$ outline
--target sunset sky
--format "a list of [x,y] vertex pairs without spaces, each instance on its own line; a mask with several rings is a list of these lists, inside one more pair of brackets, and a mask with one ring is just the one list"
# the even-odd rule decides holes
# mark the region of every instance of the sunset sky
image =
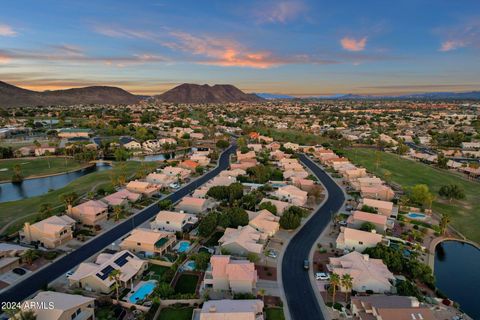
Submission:
[[16,0],[2,2],[0,9],[0,80],[33,90],[43,90],[96,85],[118,86],[137,94],[158,94],[180,83],[231,83],[248,92],[263,92],[299,95],[321,95],[342,93],[391,94],[431,91],[467,91],[480,89],[480,0],[361,0],[328,1],[322,0],[234,1],[88,0],[78,1]]

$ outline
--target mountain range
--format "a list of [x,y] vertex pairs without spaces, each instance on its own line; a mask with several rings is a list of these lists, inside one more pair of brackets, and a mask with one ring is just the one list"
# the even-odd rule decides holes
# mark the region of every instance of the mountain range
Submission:
[[95,86],[62,90],[45,91],[41,92],[29,90],[14,86],[0,81],[0,107],[11,107],[34,106],[64,105],[87,104],[129,104],[138,102],[142,97],[134,95],[120,88],[104,86]]
[[246,102],[260,102],[265,100],[254,94],[247,94],[234,86],[226,84],[221,86],[217,84],[212,86],[206,84],[202,85],[185,83],[154,97],[156,99],[163,102],[178,103],[223,103]]

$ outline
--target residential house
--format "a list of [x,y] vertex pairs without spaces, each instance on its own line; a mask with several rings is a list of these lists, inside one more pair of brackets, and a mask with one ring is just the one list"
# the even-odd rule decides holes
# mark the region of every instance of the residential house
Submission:
[[264,320],[263,312],[264,304],[262,300],[211,300],[204,302],[201,310],[195,310],[194,315],[199,314],[198,318],[194,319],[205,320]]
[[197,169],[196,168],[200,166],[199,163],[196,162],[192,160],[187,159],[187,160],[182,161],[178,166],[181,168],[189,170],[193,172]]
[[75,220],[66,215],[60,216],[52,216],[33,224],[26,222],[24,226],[23,230],[20,234],[20,238],[27,243],[37,243],[46,248],[53,249],[73,239],[73,231],[75,227]]
[[290,149],[294,151],[297,151],[300,147],[300,145],[295,143],[287,142],[288,143],[284,143],[283,146],[286,149]]
[[35,148],[35,156],[43,156],[48,154],[50,155],[54,155],[56,151],[56,148],[54,147],[38,147],[40,148]]
[[67,210],[67,214],[77,221],[85,225],[90,226],[94,226],[100,224],[108,219],[108,205],[102,201],[90,200],[88,201],[73,207],[69,207]]
[[382,235],[376,233],[376,230],[372,230],[372,232],[363,231],[346,227],[341,227],[341,230],[336,240],[336,247],[339,249],[362,252],[367,248],[375,247],[379,243],[382,241]]
[[278,216],[282,216],[285,210],[289,208],[292,204],[288,202],[277,200],[267,198],[263,198],[260,202],[259,205],[266,202],[269,202],[276,207]]
[[121,189],[121,190],[106,196],[103,198],[101,200],[111,206],[116,206],[121,205],[119,206],[127,207],[131,201],[133,204],[141,198],[141,194],[129,191],[130,190],[125,189]]
[[419,302],[415,297],[411,297],[390,295],[372,295],[370,296],[356,296],[351,298],[351,306],[352,314],[360,320],[433,320],[437,319],[429,308],[425,307],[421,307]]
[[6,243],[0,243],[0,274],[3,274],[15,268],[20,266],[21,257],[24,253],[30,249],[30,248],[14,244]]
[[307,202],[308,197],[308,193],[302,190],[295,186],[291,185],[287,185],[279,188],[274,192],[273,191],[273,195],[282,200],[288,201],[294,205],[299,206],[305,206]]
[[[376,293],[387,293],[391,292],[393,287],[392,284],[395,279],[394,275],[388,270],[387,266],[383,263],[382,259],[374,259],[355,251],[341,257],[330,257],[327,267],[330,272],[337,274],[341,277],[345,274],[349,274],[353,279],[353,283],[352,290],[359,292],[365,292],[369,290]],[[340,287],[342,291],[346,291],[344,287]]]
[[150,197],[160,192],[161,186],[145,181],[134,180],[129,182],[126,187],[127,190],[135,193],[139,193],[146,197]]
[[258,231],[262,233],[261,239],[266,239],[273,236],[279,229],[280,227],[279,223],[280,217],[276,216],[269,211],[265,209],[257,212],[247,211],[249,218],[249,225]]
[[162,255],[168,250],[172,248],[176,240],[176,237],[174,233],[166,232],[155,230],[143,228],[138,228],[133,230],[128,237],[124,238],[120,244],[120,248],[123,250],[129,250],[132,252],[144,252],[146,256]]
[[63,138],[78,138],[76,137],[88,138],[92,132],[90,129],[70,128],[66,128],[64,129],[59,129],[58,132],[58,137]]
[[72,275],[68,277],[70,286],[75,287],[82,288],[88,291],[92,291],[100,293],[109,294],[114,290],[115,280],[110,275],[115,270],[119,270],[119,285],[122,287],[133,287],[134,280],[141,277],[148,267],[148,262],[137,257],[128,250],[123,250],[113,254],[107,253],[102,253],[97,256],[94,262],[85,262],[81,263]]
[[356,210],[348,217],[347,222],[349,228],[359,229],[366,223],[370,223],[375,226],[375,230],[379,233],[384,233],[387,228],[387,217],[383,215],[370,213]]
[[358,209],[361,210],[364,205],[370,207],[374,208],[380,214],[384,215],[388,217],[394,216],[398,213],[392,202],[373,199],[363,198],[360,202]]
[[213,207],[214,203],[211,200],[202,198],[190,197],[186,196],[188,197],[183,197],[182,199],[175,207],[176,210],[181,211],[192,214],[201,214],[206,212]]
[[360,192],[362,197],[365,198],[376,199],[378,200],[389,201],[393,199],[395,195],[394,191],[389,187],[385,185],[378,185],[374,186],[365,186],[361,187]]
[[235,177],[235,178],[239,176],[240,175],[246,175],[246,171],[241,169],[235,169],[233,170],[224,170],[220,172],[219,176]]
[[211,163],[211,159],[206,155],[198,153],[195,153],[190,156],[190,160],[197,162],[199,165],[204,167]]
[[213,255],[210,259],[210,263],[209,267],[206,271],[202,286],[203,289],[211,289],[214,291],[225,291],[233,293],[253,293],[258,279],[257,270],[256,272],[254,263],[247,260],[232,260],[229,255]]
[[250,253],[260,254],[263,249],[263,245],[259,243],[262,233],[256,230],[252,226],[246,225],[248,226],[240,226],[236,229],[230,228],[226,228],[224,235],[219,239],[219,243],[221,248],[227,251],[233,255],[245,256]]
[[149,173],[145,179],[148,183],[159,185],[165,188],[169,186],[171,184],[177,182],[177,177],[167,175],[163,173]]
[[183,180],[187,179],[191,174],[191,172],[190,170],[179,167],[166,166],[162,171],[165,174],[169,176],[179,178],[177,179]]
[[169,211],[162,210],[156,215],[155,219],[151,224],[151,228],[157,230],[173,232],[182,232],[186,231],[190,229],[198,222],[198,218],[194,215],[185,213]]
[[22,303],[22,311],[30,310],[34,312],[36,320],[95,320],[95,298],[79,295],[70,294],[53,291],[41,291],[34,297]]

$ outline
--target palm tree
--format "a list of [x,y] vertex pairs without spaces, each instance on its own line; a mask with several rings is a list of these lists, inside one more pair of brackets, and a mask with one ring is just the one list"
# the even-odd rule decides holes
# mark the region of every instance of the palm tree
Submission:
[[447,214],[443,214],[442,216],[439,224],[441,233],[443,235],[445,235],[447,229],[449,224],[451,221],[450,216]]
[[14,172],[11,180],[12,180],[13,183],[21,183],[23,181],[23,177],[20,165],[19,166],[18,164],[13,167],[13,172]]
[[120,283],[119,285],[121,272],[120,270],[114,270],[108,275],[109,280],[114,281],[114,287],[116,291],[116,298],[117,304],[119,301],[119,291]]
[[50,216],[52,212],[52,205],[49,203],[43,203],[42,205],[41,203],[40,209],[39,211],[42,217],[42,218],[46,218]]
[[73,192],[66,194],[62,194],[60,197],[63,202],[65,203],[66,208],[67,208],[73,204],[78,197],[78,195],[74,192]]
[[114,205],[113,212],[115,217],[115,221],[118,221],[123,214],[123,207],[120,205],[116,205],[115,207]]
[[332,289],[332,305],[336,304],[335,303],[336,291],[337,287],[341,284],[341,280],[339,275],[334,273],[332,273],[330,277],[330,285]]
[[353,286],[353,279],[350,274],[344,274],[341,279],[341,283],[342,287],[346,289],[346,301],[348,304],[348,295],[351,291]]
[[35,259],[37,259],[39,256],[38,252],[36,250],[30,249],[29,249],[22,255],[22,259],[28,264],[31,265]]
[[15,319],[24,320],[36,320],[37,318],[33,310],[23,310],[25,311],[21,311],[16,315]]

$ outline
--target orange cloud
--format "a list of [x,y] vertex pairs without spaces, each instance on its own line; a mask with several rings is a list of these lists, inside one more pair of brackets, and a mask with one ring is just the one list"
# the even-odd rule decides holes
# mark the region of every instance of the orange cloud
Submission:
[[367,41],[367,37],[364,37],[360,39],[358,39],[347,37],[345,37],[340,40],[343,49],[350,51],[362,51],[365,49]]
[[9,37],[14,36],[18,33],[15,31],[14,31],[12,27],[4,24],[0,24],[0,36],[4,36]]
[[206,64],[224,66],[250,67],[253,68],[267,68],[282,64],[281,59],[277,59],[273,57],[272,53],[265,51],[251,51],[245,48],[237,42],[227,39],[220,39],[207,36],[195,36],[185,32],[171,32],[170,34],[175,40],[163,44],[172,49],[188,52],[194,55],[201,55],[208,58],[198,62],[202,64]]

